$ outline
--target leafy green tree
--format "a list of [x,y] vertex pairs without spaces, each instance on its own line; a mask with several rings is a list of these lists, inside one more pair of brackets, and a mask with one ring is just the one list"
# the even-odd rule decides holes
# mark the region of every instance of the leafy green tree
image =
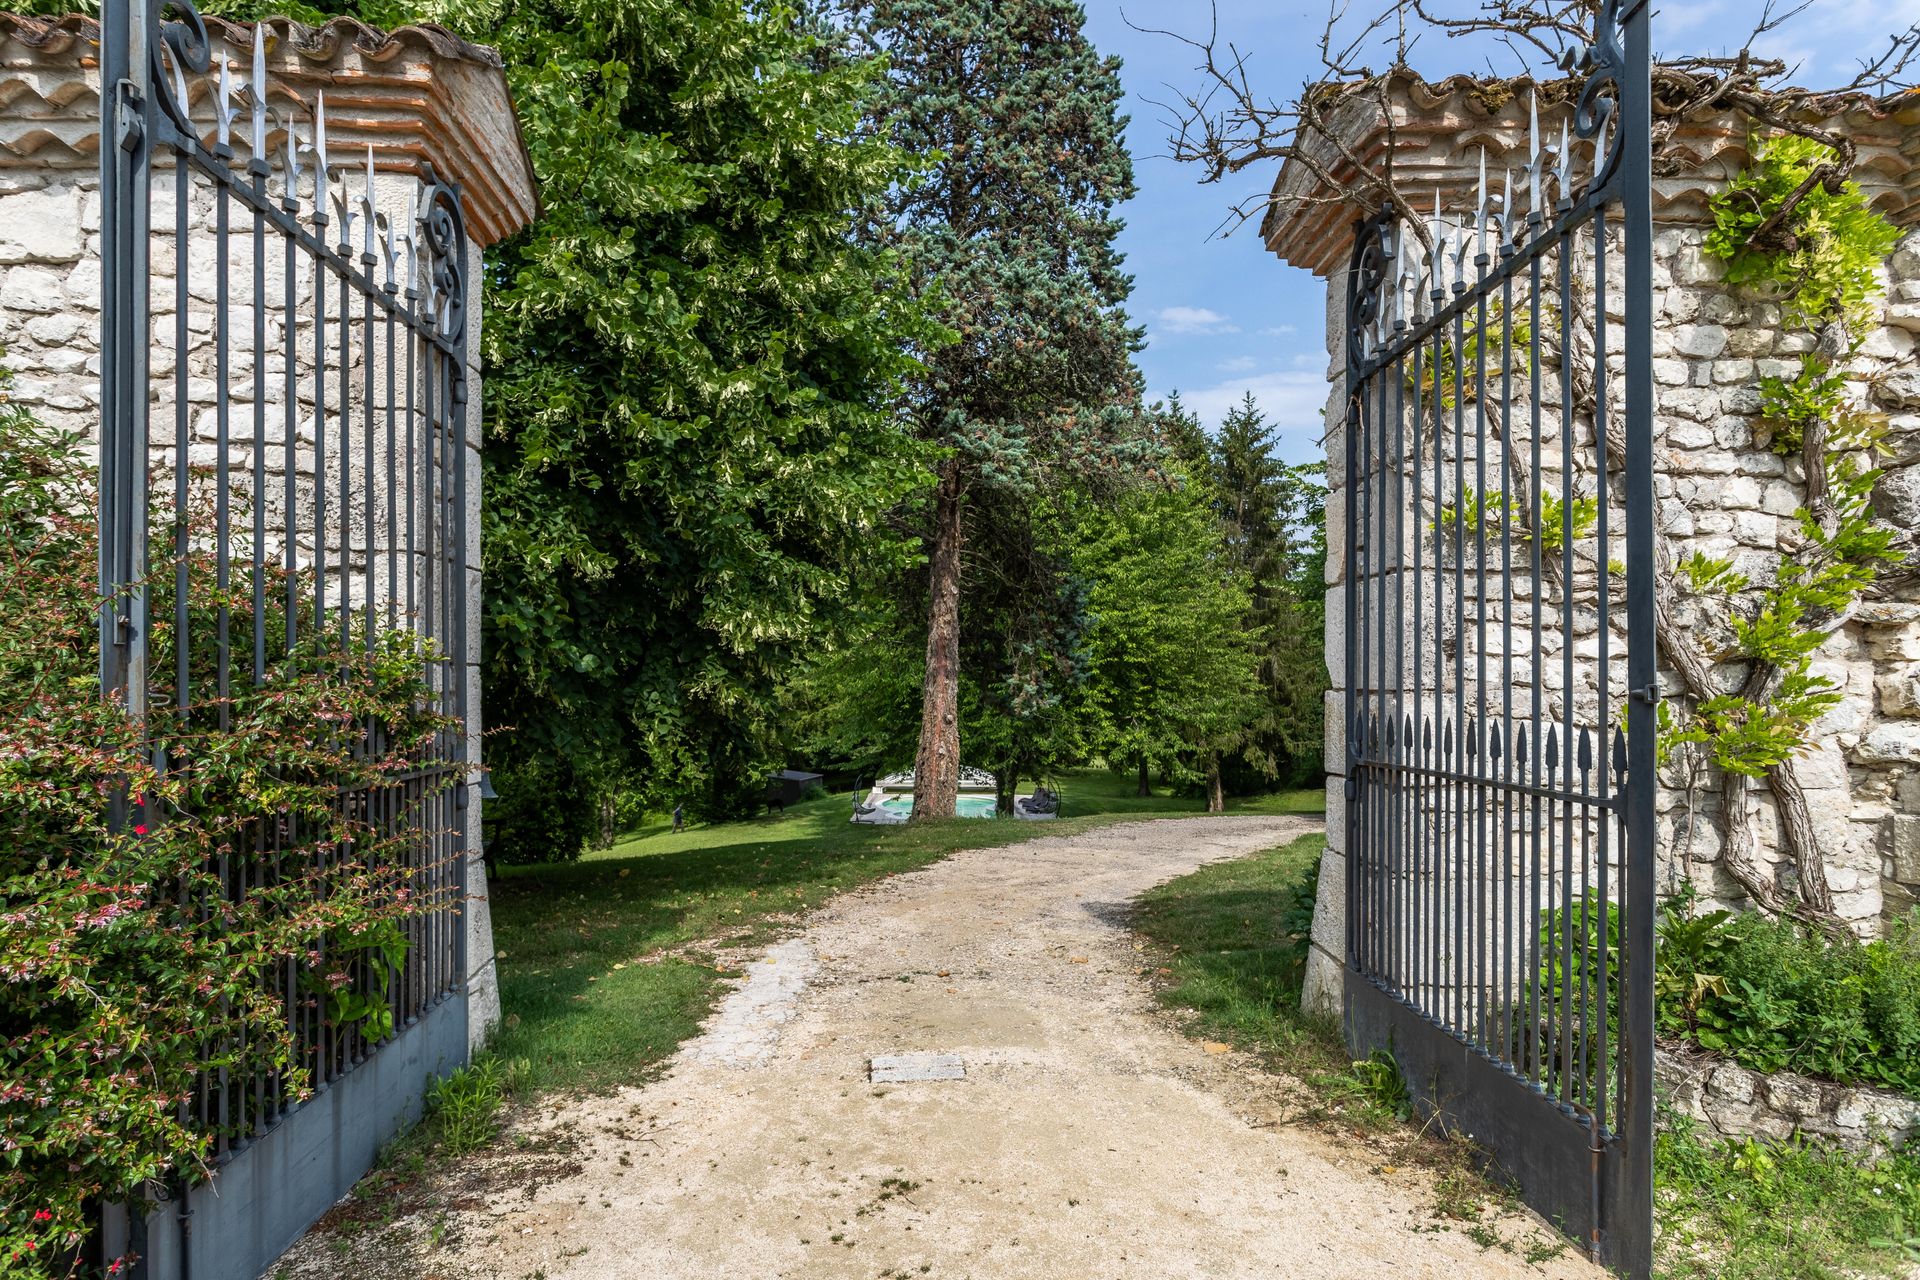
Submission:
[[309,21],[343,11],[386,26],[427,18],[501,50],[544,207],[534,226],[488,251],[484,284],[484,685],[500,823],[490,853],[511,861],[574,856],[595,834],[608,796],[719,810],[752,789],[778,747],[773,696],[793,664],[843,624],[853,580],[908,564],[913,545],[881,520],[925,483],[929,457],[896,412],[915,353],[935,351],[948,337],[928,316],[893,252],[855,235],[916,172],[908,153],[863,125],[881,87],[877,62],[853,56],[813,13],[730,0],[322,0],[212,4],[236,16],[289,11]]
[[485,683],[490,718],[510,728],[489,754],[499,765],[502,856],[540,858],[575,854],[595,818],[594,798],[622,775],[642,777],[651,799],[718,808],[755,783],[775,739],[766,714],[784,670],[843,615],[851,577],[901,563],[908,549],[879,520],[922,482],[925,460],[891,413],[911,352],[940,343],[888,251],[855,242],[854,220],[912,177],[901,150],[861,132],[862,108],[877,87],[873,65],[837,56],[791,11],[713,0],[676,4],[507,0],[482,36],[504,52],[545,206],[539,222],[489,255],[486,307]]
[[1321,771],[1325,690],[1330,686],[1324,660],[1325,489],[1323,464],[1289,465],[1277,457],[1277,433],[1249,393],[1223,420],[1212,446],[1210,476],[1229,558],[1249,584],[1250,605],[1244,625],[1260,650],[1261,707],[1227,756],[1229,782],[1235,789],[1305,780]]
[[1258,712],[1257,653],[1243,624],[1250,607],[1244,575],[1235,571],[1206,487],[1181,483],[1173,487],[1143,486],[1119,503],[1099,506],[1085,513],[1079,556],[1091,585],[1089,607],[1093,619],[1088,638],[1096,741],[1110,761],[1132,763],[1139,771],[1143,795],[1151,767],[1169,765],[1186,755],[1197,760],[1207,783],[1210,810],[1223,808],[1219,757]]
[[[1000,493],[1028,499],[1075,484],[1110,483],[1156,456],[1157,447],[1142,427],[1132,355],[1140,339],[1121,309],[1131,285],[1112,242],[1121,227],[1113,208],[1133,193],[1131,162],[1125,146],[1117,59],[1100,57],[1085,37],[1083,9],[1068,0],[849,0],[858,41],[888,56],[887,86],[869,109],[875,130],[910,154],[932,158],[924,177],[897,187],[878,233],[901,250],[918,295],[935,300],[941,320],[960,337],[955,345],[930,353],[906,403],[915,434],[942,450],[927,534],[927,626],[915,803],[916,816],[952,815],[960,762],[963,604],[968,531],[1024,539],[1022,529],[968,522],[967,507]],[[974,565],[996,558],[1000,545],[991,541],[973,546]]]

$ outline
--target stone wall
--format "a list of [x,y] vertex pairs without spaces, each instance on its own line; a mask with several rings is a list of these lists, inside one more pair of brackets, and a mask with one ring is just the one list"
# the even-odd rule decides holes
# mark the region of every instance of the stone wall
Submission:
[[[1772,452],[1759,414],[1761,378],[1794,375],[1820,338],[1784,322],[1779,303],[1725,283],[1723,265],[1703,253],[1706,201],[1745,160],[1721,128],[1717,164],[1686,181],[1662,179],[1654,243],[1657,519],[1662,538],[1676,560],[1696,552],[1731,560],[1756,583],[1768,582],[1799,544],[1795,512],[1806,500],[1799,459]],[[1911,591],[1865,602],[1817,653],[1814,672],[1833,681],[1842,701],[1817,723],[1796,768],[1807,794],[1837,912],[1860,937],[1876,937],[1920,900],[1920,601]],[[1855,404],[1886,416],[1891,466],[1874,491],[1879,517],[1904,531],[1920,527],[1920,377],[1914,370],[1920,331],[1920,234],[1909,233],[1885,267],[1876,321],[1844,369]],[[1345,581],[1353,568],[1337,546],[1329,557],[1328,655],[1335,686],[1328,703],[1328,836],[1306,993],[1309,1005],[1338,1009],[1344,941],[1345,827]],[[1659,885],[1664,894],[1689,883],[1709,905],[1750,906],[1723,862],[1715,772],[1681,756],[1660,773]],[[1287,228],[1277,214],[1267,229],[1277,254],[1328,271],[1330,542],[1341,542],[1346,517],[1345,294],[1344,253]],[[1791,891],[1795,878],[1770,794],[1755,787],[1756,860]],[[1865,183],[1882,211],[1908,222],[1914,210],[1866,143]],[[1681,611],[1709,653],[1724,634],[1725,606],[1679,592]],[[1437,146],[1421,155],[1441,187],[1457,191],[1471,183],[1470,153],[1455,137],[1450,171]],[[1460,131],[1511,146],[1516,136],[1483,120]],[[1405,547],[1374,549],[1368,573],[1404,562]],[[1737,688],[1745,669],[1723,662],[1714,671],[1724,688]],[[1662,658],[1661,692],[1670,698],[1684,687]],[[1415,525],[1429,528],[1436,510],[1431,487]],[[1575,710],[1590,706],[1592,679],[1582,672]],[[1534,593],[1505,607],[1524,622]],[[1604,309],[1617,323],[1623,313],[1616,286]],[[1559,410],[1551,377],[1542,392],[1550,417]],[[1590,654],[1593,636],[1575,630],[1576,652]],[[1574,490],[1594,494],[1601,487],[1590,473]],[[1548,457],[1549,484],[1559,484],[1558,458]],[[1547,350],[1542,361],[1557,370],[1558,352]],[[1591,448],[1590,430],[1575,445]],[[1470,602],[1494,611],[1498,601]]]
[[1764,1074],[1709,1055],[1698,1055],[1679,1047],[1655,1051],[1655,1074],[1663,1099],[1679,1113],[1692,1118],[1716,1136],[1734,1138],[1751,1136],[1783,1140],[1796,1135],[1829,1141],[1858,1152],[1875,1152],[1904,1145],[1920,1132],[1920,1101],[1887,1090],[1843,1085],[1789,1073]]
[[[1662,228],[1655,237],[1660,321],[1655,331],[1659,525],[1679,555],[1699,551],[1731,560],[1757,582],[1769,581],[1799,543],[1794,513],[1805,501],[1805,480],[1799,460],[1761,447],[1767,431],[1759,418],[1761,377],[1794,377],[1816,336],[1782,322],[1779,306],[1724,284],[1722,265],[1701,253],[1702,227]],[[1920,883],[1913,853],[1915,800],[1920,799],[1920,604],[1909,591],[1903,598],[1869,601],[1819,649],[1813,668],[1844,696],[1817,724],[1799,761],[1838,914],[1862,937],[1876,936],[1911,909]],[[1920,451],[1920,395],[1912,373],[1920,313],[1920,234],[1909,234],[1886,266],[1879,322],[1844,366],[1850,397],[1859,407],[1887,415],[1889,455],[1899,463],[1875,489],[1880,518],[1905,530],[1920,527],[1913,461]],[[1745,897],[1720,865],[1723,851],[1711,778],[1677,759],[1661,778],[1660,805],[1667,885],[1689,880],[1712,903],[1741,908]],[[1760,859],[1791,885],[1770,797],[1759,792]],[[1711,601],[1695,601],[1682,616],[1703,635],[1714,635]],[[1716,672],[1730,688],[1745,670],[1725,663]],[[1678,692],[1678,680],[1663,672],[1663,692]]]
[[[291,537],[297,565],[326,558],[328,598],[400,602],[426,578],[425,539],[462,532],[446,522],[416,525],[412,558],[404,553],[406,485],[427,482],[423,463],[396,477],[394,502],[386,500],[387,352],[382,321],[363,333],[360,296],[349,292],[354,320],[344,351],[339,339],[339,285],[328,284],[326,340],[316,344],[315,268],[305,251],[296,253],[292,297],[285,292],[284,236],[265,228],[265,360],[254,366],[253,214],[238,201],[229,201],[230,234],[217,236],[215,185],[197,176],[185,201],[186,239],[178,238],[175,172],[164,148],[157,157],[150,208],[150,485],[168,505],[184,464],[192,507],[212,509],[220,403],[227,404],[234,555],[249,559],[253,502],[265,509],[267,559],[277,562]],[[464,634],[437,634],[434,642],[467,672],[469,760],[479,762],[480,466],[479,278],[482,246],[521,224],[534,208],[531,178],[495,54],[413,28],[388,35],[346,20],[316,31],[281,22],[270,38],[272,192],[278,194],[283,120],[307,117],[321,89],[327,91],[333,162],[355,196],[373,142],[374,205],[401,226],[425,163],[465,188],[469,213],[466,420],[450,425],[468,478],[467,509],[454,514],[469,547]],[[0,14],[0,344],[15,378],[12,398],[50,425],[99,439],[101,263],[96,28],[86,19],[40,20]],[[467,906],[469,1031],[477,1046],[500,1017],[475,776],[464,783],[468,883],[476,894]],[[395,439],[424,449],[424,344],[418,344],[412,420],[407,420],[404,329],[395,353]],[[216,62],[225,55],[238,82],[250,74],[253,29],[211,20]],[[193,84],[189,97],[211,136],[210,78]],[[323,484],[332,504],[326,529],[312,528],[315,484]],[[364,460],[370,433],[377,465],[369,501]],[[324,370],[327,413],[316,415],[316,379]],[[291,531],[283,492],[290,476],[296,493]],[[349,493],[340,499],[342,454],[351,459]],[[294,354],[292,403],[286,384],[288,339]],[[255,398],[264,406],[264,433],[255,440]],[[216,273],[223,261],[229,281],[223,308]],[[180,458],[175,431],[185,424],[186,456]],[[253,493],[256,459],[266,483]],[[320,430],[327,433],[325,466],[318,450]],[[235,135],[247,133],[244,106]]]

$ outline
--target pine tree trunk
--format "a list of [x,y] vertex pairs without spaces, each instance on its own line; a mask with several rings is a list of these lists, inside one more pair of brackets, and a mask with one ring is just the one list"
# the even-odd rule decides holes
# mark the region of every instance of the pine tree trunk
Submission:
[[1207,812],[1211,814],[1224,813],[1224,794],[1219,759],[1216,753],[1208,756],[1207,777]]
[[1149,797],[1151,793],[1150,788],[1149,767],[1147,758],[1143,753],[1138,759],[1138,779],[1136,795],[1140,797]]
[[1010,760],[1002,767],[997,778],[998,794],[997,813],[1003,817],[1012,817],[1019,775],[1019,762]]
[[958,462],[950,460],[943,466],[935,497],[934,523],[930,553],[930,590],[922,723],[915,765],[914,819],[955,816],[961,754],[958,721],[960,560],[962,547],[962,484]]

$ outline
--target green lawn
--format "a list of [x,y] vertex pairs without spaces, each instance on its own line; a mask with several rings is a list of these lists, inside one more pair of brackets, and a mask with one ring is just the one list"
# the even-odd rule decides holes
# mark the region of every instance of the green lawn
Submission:
[[[1920,1264],[1920,1149],[1910,1149],[1875,1166],[1818,1145],[1718,1141],[1678,1117],[1666,1117],[1656,1145],[1656,1182],[1659,1198],[1658,1280],[1858,1280],[1914,1274],[1901,1269]],[[1161,1000],[1186,1014],[1189,1033],[1256,1052],[1273,1068],[1314,1085],[1323,1110],[1377,1132],[1394,1123],[1401,1098],[1393,1071],[1374,1066],[1355,1071],[1334,1024],[1304,1017],[1299,1008],[1304,933],[1311,923],[1306,893],[1325,838],[1316,834],[1242,860],[1215,864],[1161,886],[1142,899],[1134,924],[1153,945],[1162,974]],[[1483,1205],[1497,1196],[1436,1144],[1425,1144],[1442,1168],[1435,1214],[1491,1247],[1503,1247],[1480,1217]]]
[[[1081,770],[1062,777],[1063,817],[1051,823],[972,820],[889,827],[852,825],[850,796],[840,794],[792,807],[783,815],[717,825],[697,825],[676,836],[664,820],[646,825],[612,848],[573,863],[504,869],[491,888],[504,1023],[493,1047],[503,1059],[528,1059],[537,1088],[594,1089],[642,1079],[696,1029],[719,989],[709,949],[714,942],[765,940],[835,892],[928,864],[956,850],[1004,845],[1039,836],[1069,834],[1128,818],[1200,814],[1201,801],[1167,796],[1134,797],[1134,781],[1103,770]],[[1229,803],[1229,813],[1322,813],[1323,793],[1314,788]]]
[[1334,1025],[1306,1018],[1299,1003],[1311,914],[1314,874],[1327,840],[1317,833],[1247,858],[1213,864],[1152,890],[1142,898],[1134,919],[1135,929],[1157,946],[1164,979],[1160,992],[1161,1002],[1189,1014],[1191,1032],[1263,1055],[1274,1066],[1296,1074],[1347,1067]]

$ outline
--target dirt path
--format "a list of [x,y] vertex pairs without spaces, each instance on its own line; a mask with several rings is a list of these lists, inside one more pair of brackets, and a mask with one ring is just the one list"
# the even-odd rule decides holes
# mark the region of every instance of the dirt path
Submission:
[[[1280,1125],[1277,1087],[1232,1054],[1213,1055],[1177,1034],[1158,1010],[1121,917],[1143,890],[1206,862],[1274,846],[1318,825],[1299,818],[1162,820],[968,853],[834,901],[797,937],[770,950],[660,1081],[521,1121],[507,1146],[567,1149],[560,1176],[497,1189],[432,1224],[404,1221],[349,1248],[310,1237],[276,1274],[298,1278],[451,1277],[799,1280],[1264,1277],[1599,1277],[1570,1255],[1530,1266],[1518,1253],[1484,1249],[1434,1220],[1426,1175],[1409,1169],[1378,1173],[1382,1158],[1302,1127]],[[871,1084],[870,1057],[917,1052],[958,1054],[964,1080]],[[1529,1220],[1512,1216],[1498,1225],[1509,1240],[1532,1235]]]

